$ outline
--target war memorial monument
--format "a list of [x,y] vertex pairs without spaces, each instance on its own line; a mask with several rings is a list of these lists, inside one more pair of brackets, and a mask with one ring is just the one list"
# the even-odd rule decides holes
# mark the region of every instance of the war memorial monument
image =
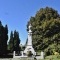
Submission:
[[31,26],[32,28],[31,23],[28,28],[29,29],[28,32],[28,39],[26,47],[22,52],[21,50],[21,56],[15,56],[15,52],[14,50],[13,57],[14,58],[27,58],[28,56],[27,57],[27,52],[29,52],[29,50],[32,54],[32,56],[30,58],[34,57],[33,58],[35,57],[37,59],[44,59],[44,53],[42,51],[40,56],[37,56],[35,51],[32,45],[32,35]]

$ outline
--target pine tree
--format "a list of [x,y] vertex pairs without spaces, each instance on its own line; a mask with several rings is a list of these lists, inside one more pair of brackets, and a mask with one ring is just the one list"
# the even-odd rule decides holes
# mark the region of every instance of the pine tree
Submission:
[[1,22],[0,20],[0,55],[7,54],[7,46],[8,34],[8,29],[7,25],[4,27]]
[[9,51],[10,49],[12,53],[14,49],[14,40],[12,39],[14,39],[13,35],[13,31],[11,31],[9,43]]
[[20,41],[19,34],[15,29],[14,34],[14,49],[15,51],[19,51],[19,47]]
[[11,52],[16,51],[20,51],[20,45],[19,47],[20,41],[19,34],[15,29],[14,33],[11,31],[9,43],[8,47],[9,45],[9,49]]

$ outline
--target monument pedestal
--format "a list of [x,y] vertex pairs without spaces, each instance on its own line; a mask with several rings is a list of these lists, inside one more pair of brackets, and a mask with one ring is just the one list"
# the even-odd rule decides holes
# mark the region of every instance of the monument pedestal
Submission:
[[26,50],[25,48],[24,53],[28,53],[26,52],[31,51],[33,55],[36,55],[36,53],[33,48],[32,46],[26,46]]

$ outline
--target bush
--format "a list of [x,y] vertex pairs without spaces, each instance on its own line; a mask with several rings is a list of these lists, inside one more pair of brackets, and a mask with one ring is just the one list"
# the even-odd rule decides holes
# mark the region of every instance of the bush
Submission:
[[57,52],[55,52],[54,55],[59,55],[59,53]]

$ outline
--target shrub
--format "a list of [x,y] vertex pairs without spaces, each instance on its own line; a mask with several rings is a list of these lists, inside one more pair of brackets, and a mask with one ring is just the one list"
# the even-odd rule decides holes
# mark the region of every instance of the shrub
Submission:
[[57,52],[55,52],[54,55],[59,55],[59,53]]

